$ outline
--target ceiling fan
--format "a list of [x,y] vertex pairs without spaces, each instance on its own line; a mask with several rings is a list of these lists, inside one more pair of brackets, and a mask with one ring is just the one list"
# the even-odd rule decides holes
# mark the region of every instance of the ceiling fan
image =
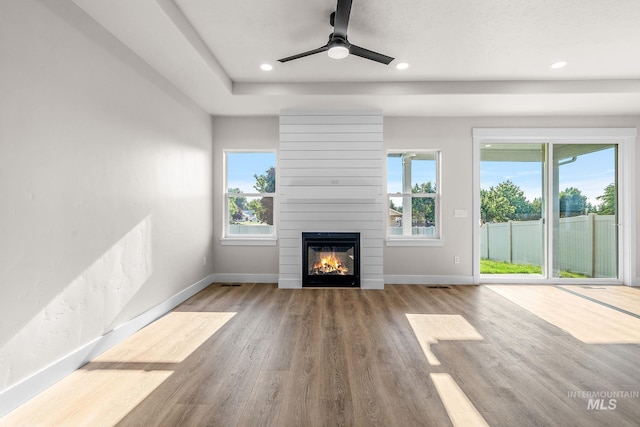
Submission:
[[318,53],[328,51],[328,56],[334,59],[341,59],[346,57],[350,54],[378,62],[388,65],[394,58],[379,53],[351,44],[347,39],[347,29],[351,10],[352,0],[337,0],[337,4],[336,11],[330,14],[330,23],[334,28],[334,32],[330,34],[328,43],[322,47],[291,56],[278,60],[282,63],[301,58]]

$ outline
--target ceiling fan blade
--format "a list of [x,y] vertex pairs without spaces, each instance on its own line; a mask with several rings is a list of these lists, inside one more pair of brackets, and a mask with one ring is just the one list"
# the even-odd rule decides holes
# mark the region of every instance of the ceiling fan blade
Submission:
[[328,50],[328,44],[319,48],[301,53],[281,59],[277,60],[282,63],[301,58],[312,55],[318,53],[323,52]]
[[349,53],[356,56],[382,63],[387,65],[395,59],[393,58],[373,51],[351,44],[349,49]]
[[334,36],[337,36],[346,40],[347,36],[347,31],[352,3],[352,0],[338,0],[336,10],[334,22]]

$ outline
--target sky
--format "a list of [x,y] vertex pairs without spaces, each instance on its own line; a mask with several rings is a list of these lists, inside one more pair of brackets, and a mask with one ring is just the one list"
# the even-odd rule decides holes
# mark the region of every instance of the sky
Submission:
[[[412,168],[411,172],[412,178],[412,186],[417,183],[419,184],[429,182],[433,185],[437,185],[436,178],[436,164],[435,160],[414,160],[412,163]],[[387,193],[402,193],[402,159],[399,157],[387,157],[387,172],[388,176],[387,183]]]
[[251,153],[245,152],[227,152],[228,188],[238,188],[245,193],[256,193],[257,191],[254,187],[256,180],[253,175],[264,175],[269,168],[276,165],[276,156],[274,152],[263,152],[259,153],[255,152]]
[[[559,179],[560,192],[571,186],[581,190],[582,194],[587,196],[588,202],[595,206],[601,202],[595,198],[604,194],[604,189],[610,184],[615,182],[615,151],[612,147],[604,150],[579,156],[575,162],[565,164],[560,166]],[[500,183],[509,180],[521,188],[529,201],[542,196],[541,164],[532,162],[496,162],[482,161],[481,166],[481,189],[487,189]]]

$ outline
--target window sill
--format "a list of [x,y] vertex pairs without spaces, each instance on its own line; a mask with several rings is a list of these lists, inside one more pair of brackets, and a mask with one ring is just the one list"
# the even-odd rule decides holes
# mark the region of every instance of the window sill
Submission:
[[276,246],[277,238],[273,237],[267,238],[256,238],[244,237],[240,238],[232,237],[227,237],[220,239],[221,246]]
[[401,239],[395,239],[386,239],[385,243],[387,247],[388,246],[409,247],[439,247],[444,246],[444,240],[440,239],[409,238]]

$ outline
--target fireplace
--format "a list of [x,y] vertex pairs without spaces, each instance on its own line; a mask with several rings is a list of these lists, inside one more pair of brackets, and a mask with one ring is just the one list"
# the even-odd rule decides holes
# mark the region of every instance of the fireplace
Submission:
[[360,233],[326,232],[302,232],[302,287],[360,287]]

